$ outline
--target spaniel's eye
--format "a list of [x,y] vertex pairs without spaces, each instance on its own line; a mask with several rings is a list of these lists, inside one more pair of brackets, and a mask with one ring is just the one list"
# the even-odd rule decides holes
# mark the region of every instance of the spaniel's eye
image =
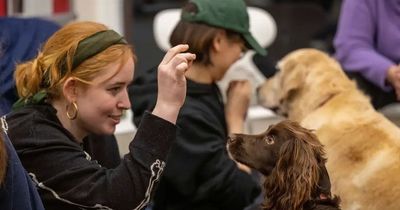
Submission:
[[274,144],[275,140],[275,137],[271,135],[272,136],[268,136],[264,139],[267,144],[269,145]]

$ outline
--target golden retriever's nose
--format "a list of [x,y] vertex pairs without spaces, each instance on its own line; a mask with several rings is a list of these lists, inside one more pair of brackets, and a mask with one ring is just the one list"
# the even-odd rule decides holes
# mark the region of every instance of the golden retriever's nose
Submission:
[[270,107],[270,108],[274,113],[278,113],[279,111],[279,106],[273,106],[275,107]]
[[256,88],[256,95],[259,95],[260,90],[262,86],[262,85],[258,86]]

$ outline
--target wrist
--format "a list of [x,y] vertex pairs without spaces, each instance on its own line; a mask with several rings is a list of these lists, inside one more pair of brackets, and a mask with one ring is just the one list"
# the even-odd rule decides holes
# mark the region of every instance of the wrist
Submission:
[[231,121],[227,121],[228,127],[228,131],[230,134],[237,133],[243,133],[244,127],[244,120],[233,120]]
[[392,85],[394,82],[397,69],[397,66],[390,66],[386,72],[386,79],[389,84]]
[[152,114],[164,119],[174,124],[176,124],[177,119],[180,109],[180,107],[171,104],[161,103],[157,102],[155,107],[152,112]]

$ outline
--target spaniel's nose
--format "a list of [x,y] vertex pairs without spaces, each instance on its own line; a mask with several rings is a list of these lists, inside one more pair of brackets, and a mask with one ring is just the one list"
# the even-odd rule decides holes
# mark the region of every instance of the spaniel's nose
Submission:
[[230,143],[234,143],[236,140],[237,139],[233,136],[229,135],[227,138],[227,142]]
[[233,135],[229,135],[228,138],[228,143],[235,143],[236,140],[237,142],[237,137]]

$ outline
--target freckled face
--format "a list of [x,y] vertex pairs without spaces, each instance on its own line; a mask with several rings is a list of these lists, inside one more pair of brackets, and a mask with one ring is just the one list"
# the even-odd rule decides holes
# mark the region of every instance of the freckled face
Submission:
[[92,80],[90,85],[81,85],[77,87],[78,92],[77,103],[79,110],[77,120],[78,125],[85,133],[106,134],[110,134],[114,133],[116,125],[120,122],[123,112],[123,110],[129,109],[131,105],[129,99],[127,89],[128,85],[132,82],[134,74],[134,63],[132,58],[130,58],[121,66],[119,61],[118,61],[109,65]]

